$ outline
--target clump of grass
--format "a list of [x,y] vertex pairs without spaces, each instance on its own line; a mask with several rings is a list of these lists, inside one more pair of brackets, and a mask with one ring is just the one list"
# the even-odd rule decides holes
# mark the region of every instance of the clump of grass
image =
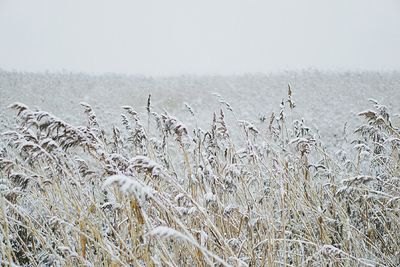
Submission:
[[[208,265],[227,266],[400,266],[400,130],[391,121],[391,116],[386,107],[373,101],[373,109],[358,114],[366,121],[355,130],[352,143],[351,149],[336,154],[328,152],[318,137],[303,119],[294,117],[293,90],[289,85],[287,99],[283,99],[278,111],[253,122],[240,119],[230,104],[217,94],[222,109],[210,119],[210,128],[206,130],[196,127],[192,129],[166,111],[156,113],[148,98],[146,109],[147,117],[147,130],[143,125],[140,113],[129,106],[122,106],[121,125],[112,125],[111,129],[104,129],[91,106],[81,102],[88,120],[86,125],[74,126],[47,112],[31,109],[20,102],[9,106],[16,111],[17,120],[13,130],[2,133],[0,146],[0,254],[2,263],[12,265],[49,266],[74,266],[79,265],[102,266],[204,266]],[[233,116],[238,125],[228,125],[225,116]],[[233,131],[241,131],[238,138],[231,137]],[[191,115],[196,116],[192,108],[185,104]]]

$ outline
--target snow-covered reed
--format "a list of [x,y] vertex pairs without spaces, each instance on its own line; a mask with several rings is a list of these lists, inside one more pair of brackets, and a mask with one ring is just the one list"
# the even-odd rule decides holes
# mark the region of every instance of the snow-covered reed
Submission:
[[[44,111],[31,109],[22,103],[13,103],[9,108],[16,111],[16,123],[0,136],[0,255],[2,264],[14,266],[207,266],[400,266],[400,136],[399,125],[395,125],[387,108],[373,100],[372,109],[358,113],[362,122],[351,135],[345,132],[337,152],[328,150],[321,139],[303,119],[295,117],[294,91],[289,85],[287,97],[276,112],[253,121],[243,120],[222,96],[217,95],[221,108],[210,120],[209,129],[191,128],[164,110],[159,112],[151,105],[149,96],[144,115],[129,106],[123,106],[122,123],[114,123],[109,130],[102,124],[89,104],[81,103],[88,120],[86,125],[76,126]],[[196,113],[186,104],[191,116],[196,118]],[[227,123],[227,117],[237,122],[234,126]]]

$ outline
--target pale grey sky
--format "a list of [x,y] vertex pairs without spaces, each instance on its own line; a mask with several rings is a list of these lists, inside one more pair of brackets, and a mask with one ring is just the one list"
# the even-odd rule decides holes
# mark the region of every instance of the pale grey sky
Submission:
[[400,0],[258,0],[158,0],[127,1],[73,0],[39,0],[35,1],[9,0],[0,0],[0,68],[8,70],[44,71],[81,71],[93,73],[116,72],[135,74],[164,75],[187,73],[210,74],[224,74],[250,72],[264,72],[313,68],[325,70],[400,70]]

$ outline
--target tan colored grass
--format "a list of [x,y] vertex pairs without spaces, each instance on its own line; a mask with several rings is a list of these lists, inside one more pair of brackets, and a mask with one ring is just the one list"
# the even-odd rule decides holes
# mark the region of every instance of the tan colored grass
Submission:
[[[238,116],[227,101],[218,96],[222,109],[210,121],[210,129],[190,129],[177,118],[166,112],[156,113],[151,105],[149,96],[147,104],[147,129],[143,128],[141,114],[124,105],[121,125],[113,125],[111,129],[103,129],[92,107],[86,103],[81,103],[88,118],[88,125],[74,126],[46,112],[32,110],[24,104],[16,103],[9,107],[17,112],[15,129],[2,134],[0,161],[0,256],[3,264],[41,266],[284,266],[400,266],[400,195],[399,128],[391,122],[390,115],[385,107],[374,102],[374,110],[359,113],[367,121],[355,130],[355,136],[346,136],[343,140],[354,139],[353,144],[346,143],[345,150],[335,155],[328,152],[304,121],[289,115],[295,107],[292,89],[289,85],[287,100],[282,101],[279,112],[272,113],[269,121],[261,120],[252,122],[238,119],[236,125],[226,125],[225,116]],[[239,138],[233,138],[231,132],[240,131]],[[195,117],[193,110],[187,105],[189,112]]]

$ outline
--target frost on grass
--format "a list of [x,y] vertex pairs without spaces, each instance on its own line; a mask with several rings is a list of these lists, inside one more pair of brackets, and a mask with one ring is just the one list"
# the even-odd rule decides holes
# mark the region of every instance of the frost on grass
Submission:
[[207,126],[197,127],[199,109],[186,105],[188,115],[197,125],[193,127],[150,102],[150,95],[146,106],[123,106],[120,120],[101,121],[101,110],[82,101],[84,124],[79,125],[18,102],[9,107],[16,114],[15,123],[9,123],[0,137],[0,252],[2,263],[19,266],[283,266],[399,266],[400,236],[400,146],[399,127],[389,108],[373,100],[371,108],[358,114],[359,124],[354,130],[345,128],[330,149],[312,124],[296,113],[295,90],[289,85],[286,96],[274,110],[260,118],[242,118],[236,107],[217,94],[217,110],[203,123]]
[[122,175],[114,175],[109,177],[105,180],[105,181],[103,185],[104,188],[109,186],[112,185],[116,184],[121,192],[128,194],[132,194],[136,196],[137,198],[142,200],[146,197],[152,197],[152,196],[155,192],[151,187],[143,185],[143,184],[138,181],[133,177],[130,177]]

